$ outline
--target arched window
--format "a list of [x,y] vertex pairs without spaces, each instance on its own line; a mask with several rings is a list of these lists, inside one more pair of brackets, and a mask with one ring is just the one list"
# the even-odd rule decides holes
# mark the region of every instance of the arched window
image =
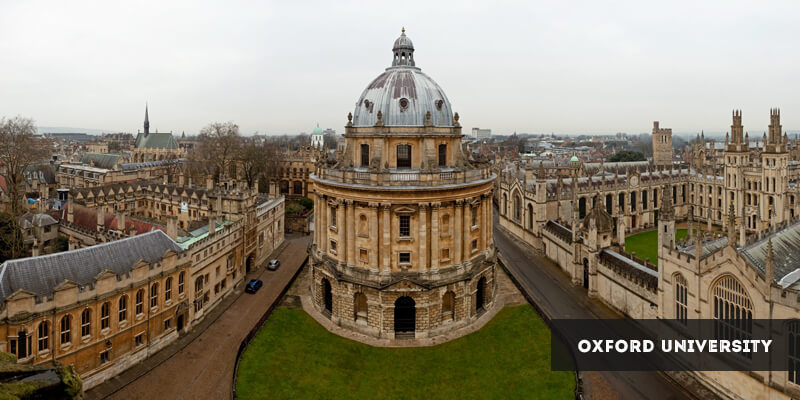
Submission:
[[101,329],[105,329],[109,328],[110,324],[110,302],[104,302],[101,307]]
[[60,342],[62,345],[71,343],[71,314],[66,314],[61,318],[60,323]]
[[675,318],[684,324],[687,324],[688,296],[687,283],[686,279],[680,274],[675,274],[673,279],[675,291]]
[[91,309],[88,308],[83,310],[81,314],[81,336],[84,337],[91,335]]
[[204,280],[203,276],[199,276],[195,281],[195,292],[196,296],[199,292],[202,292],[203,288]]
[[521,199],[519,195],[518,194],[514,196],[514,201],[513,205],[514,209],[514,218],[517,222],[521,221]]
[[454,308],[455,296],[453,291],[448,291],[443,295],[442,302],[442,321],[449,321],[454,320]]
[[184,292],[184,287],[185,273],[183,272],[181,272],[178,277],[178,292],[179,296],[183,294]]
[[447,145],[445,144],[439,144],[438,147],[438,166],[443,167],[447,165]]
[[165,282],[165,301],[170,301],[171,299],[172,281],[172,277],[168,277]]
[[507,215],[507,196],[504,192],[503,197],[503,201],[502,210],[501,210],[503,215]]
[[715,338],[733,340],[737,339],[742,340],[747,340],[751,339],[752,333],[752,321],[753,317],[752,312],[753,308],[752,303],[745,289],[737,279],[730,275],[726,275],[717,281],[713,286],[711,291],[714,299],[713,307],[715,323],[714,332]]
[[366,323],[368,319],[368,307],[366,295],[363,293],[356,293],[354,296],[354,320],[357,322],[361,322]]
[[527,215],[528,223],[528,228],[531,229],[533,228],[533,220],[534,222],[533,215],[533,209],[532,204],[528,204],[527,208],[528,216]]
[[144,289],[141,289],[136,293],[135,300],[135,314],[138,315],[143,314],[144,291]]
[[119,298],[118,305],[118,322],[122,322],[127,320],[127,295],[123,295]]
[[44,351],[49,349],[49,323],[46,321],[44,321],[39,324],[38,329],[38,351]]
[[158,303],[158,284],[154,282],[151,286],[150,291],[150,307],[152,308],[157,307]]

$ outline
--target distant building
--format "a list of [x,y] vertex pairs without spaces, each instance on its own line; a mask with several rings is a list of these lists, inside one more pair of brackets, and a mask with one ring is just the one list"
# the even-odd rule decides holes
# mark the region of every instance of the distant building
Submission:
[[324,133],[317,123],[317,125],[312,132],[311,137],[311,145],[316,149],[321,150],[324,146]]
[[491,139],[491,129],[472,128],[472,136],[478,140],[481,141],[479,140]]
[[164,160],[181,158],[183,154],[183,149],[179,147],[176,141],[171,133],[150,132],[148,110],[146,106],[144,125],[144,132],[139,132],[136,138],[132,155],[133,162],[138,163],[160,160]]

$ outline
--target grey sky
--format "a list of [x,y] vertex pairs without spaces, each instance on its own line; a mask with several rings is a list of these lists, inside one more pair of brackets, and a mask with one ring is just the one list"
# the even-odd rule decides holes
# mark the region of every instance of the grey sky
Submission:
[[800,6],[792,2],[689,1],[685,2],[618,1],[613,2],[453,1],[334,2],[328,1],[213,2],[203,1],[0,1],[0,116],[31,116],[41,125],[136,131],[141,126],[145,100],[150,104],[151,127],[166,131],[194,133],[209,122],[233,120],[247,133],[294,133],[311,130],[316,124],[341,130],[362,89],[391,62],[391,46],[403,25],[416,46],[416,64],[443,87],[465,127],[489,127],[498,133],[515,131],[537,133],[648,132],[654,119],[677,131],[724,131],[729,129],[731,108],[742,108],[745,129],[752,133],[766,130],[769,107],[780,106],[784,129],[799,129],[800,99],[798,95]]

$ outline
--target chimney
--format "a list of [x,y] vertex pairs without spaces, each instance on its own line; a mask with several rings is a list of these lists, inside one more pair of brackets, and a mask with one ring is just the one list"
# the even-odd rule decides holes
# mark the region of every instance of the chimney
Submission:
[[35,257],[39,256],[40,254],[40,250],[39,246],[38,241],[35,237],[34,239],[32,249],[32,256]]
[[117,230],[121,231],[124,235],[127,233],[126,228],[126,219],[125,212],[122,212],[117,215]]
[[68,202],[68,206],[67,221],[71,223],[75,222],[74,221],[73,208],[73,202],[71,201]]
[[206,189],[209,190],[213,190],[214,188],[214,182],[213,177],[207,177],[206,180]]
[[182,172],[178,177],[178,182],[179,186],[183,187],[184,185],[184,176]]
[[216,228],[216,217],[215,215],[211,215],[210,217],[209,215],[209,236],[213,236],[215,234]]
[[102,231],[105,227],[104,225],[105,221],[105,213],[104,208],[103,206],[99,206],[97,210],[97,230],[98,232]]
[[177,217],[175,217],[171,216],[167,218],[167,235],[175,241],[177,241]]
[[73,235],[71,233],[70,235],[68,245],[69,245],[68,250],[74,250],[76,247],[76,242]]

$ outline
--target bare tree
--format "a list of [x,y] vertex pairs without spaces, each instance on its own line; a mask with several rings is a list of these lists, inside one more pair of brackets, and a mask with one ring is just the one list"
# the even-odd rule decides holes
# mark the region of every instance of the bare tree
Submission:
[[0,263],[8,259],[18,258],[26,255],[22,232],[14,216],[8,213],[0,212]]
[[10,119],[0,118],[0,160],[5,165],[0,169],[0,173],[6,179],[11,203],[11,216],[17,216],[23,213],[22,199],[24,190],[24,172],[29,166],[47,158],[50,153],[45,140],[35,137],[36,128],[32,119],[19,116]]
[[204,163],[203,169],[216,179],[230,171],[232,161],[235,161],[239,147],[241,143],[241,138],[238,125],[232,122],[224,123],[211,123],[202,129],[199,136],[199,148],[195,151],[194,164],[195,167],[200,167],[197,162]]

